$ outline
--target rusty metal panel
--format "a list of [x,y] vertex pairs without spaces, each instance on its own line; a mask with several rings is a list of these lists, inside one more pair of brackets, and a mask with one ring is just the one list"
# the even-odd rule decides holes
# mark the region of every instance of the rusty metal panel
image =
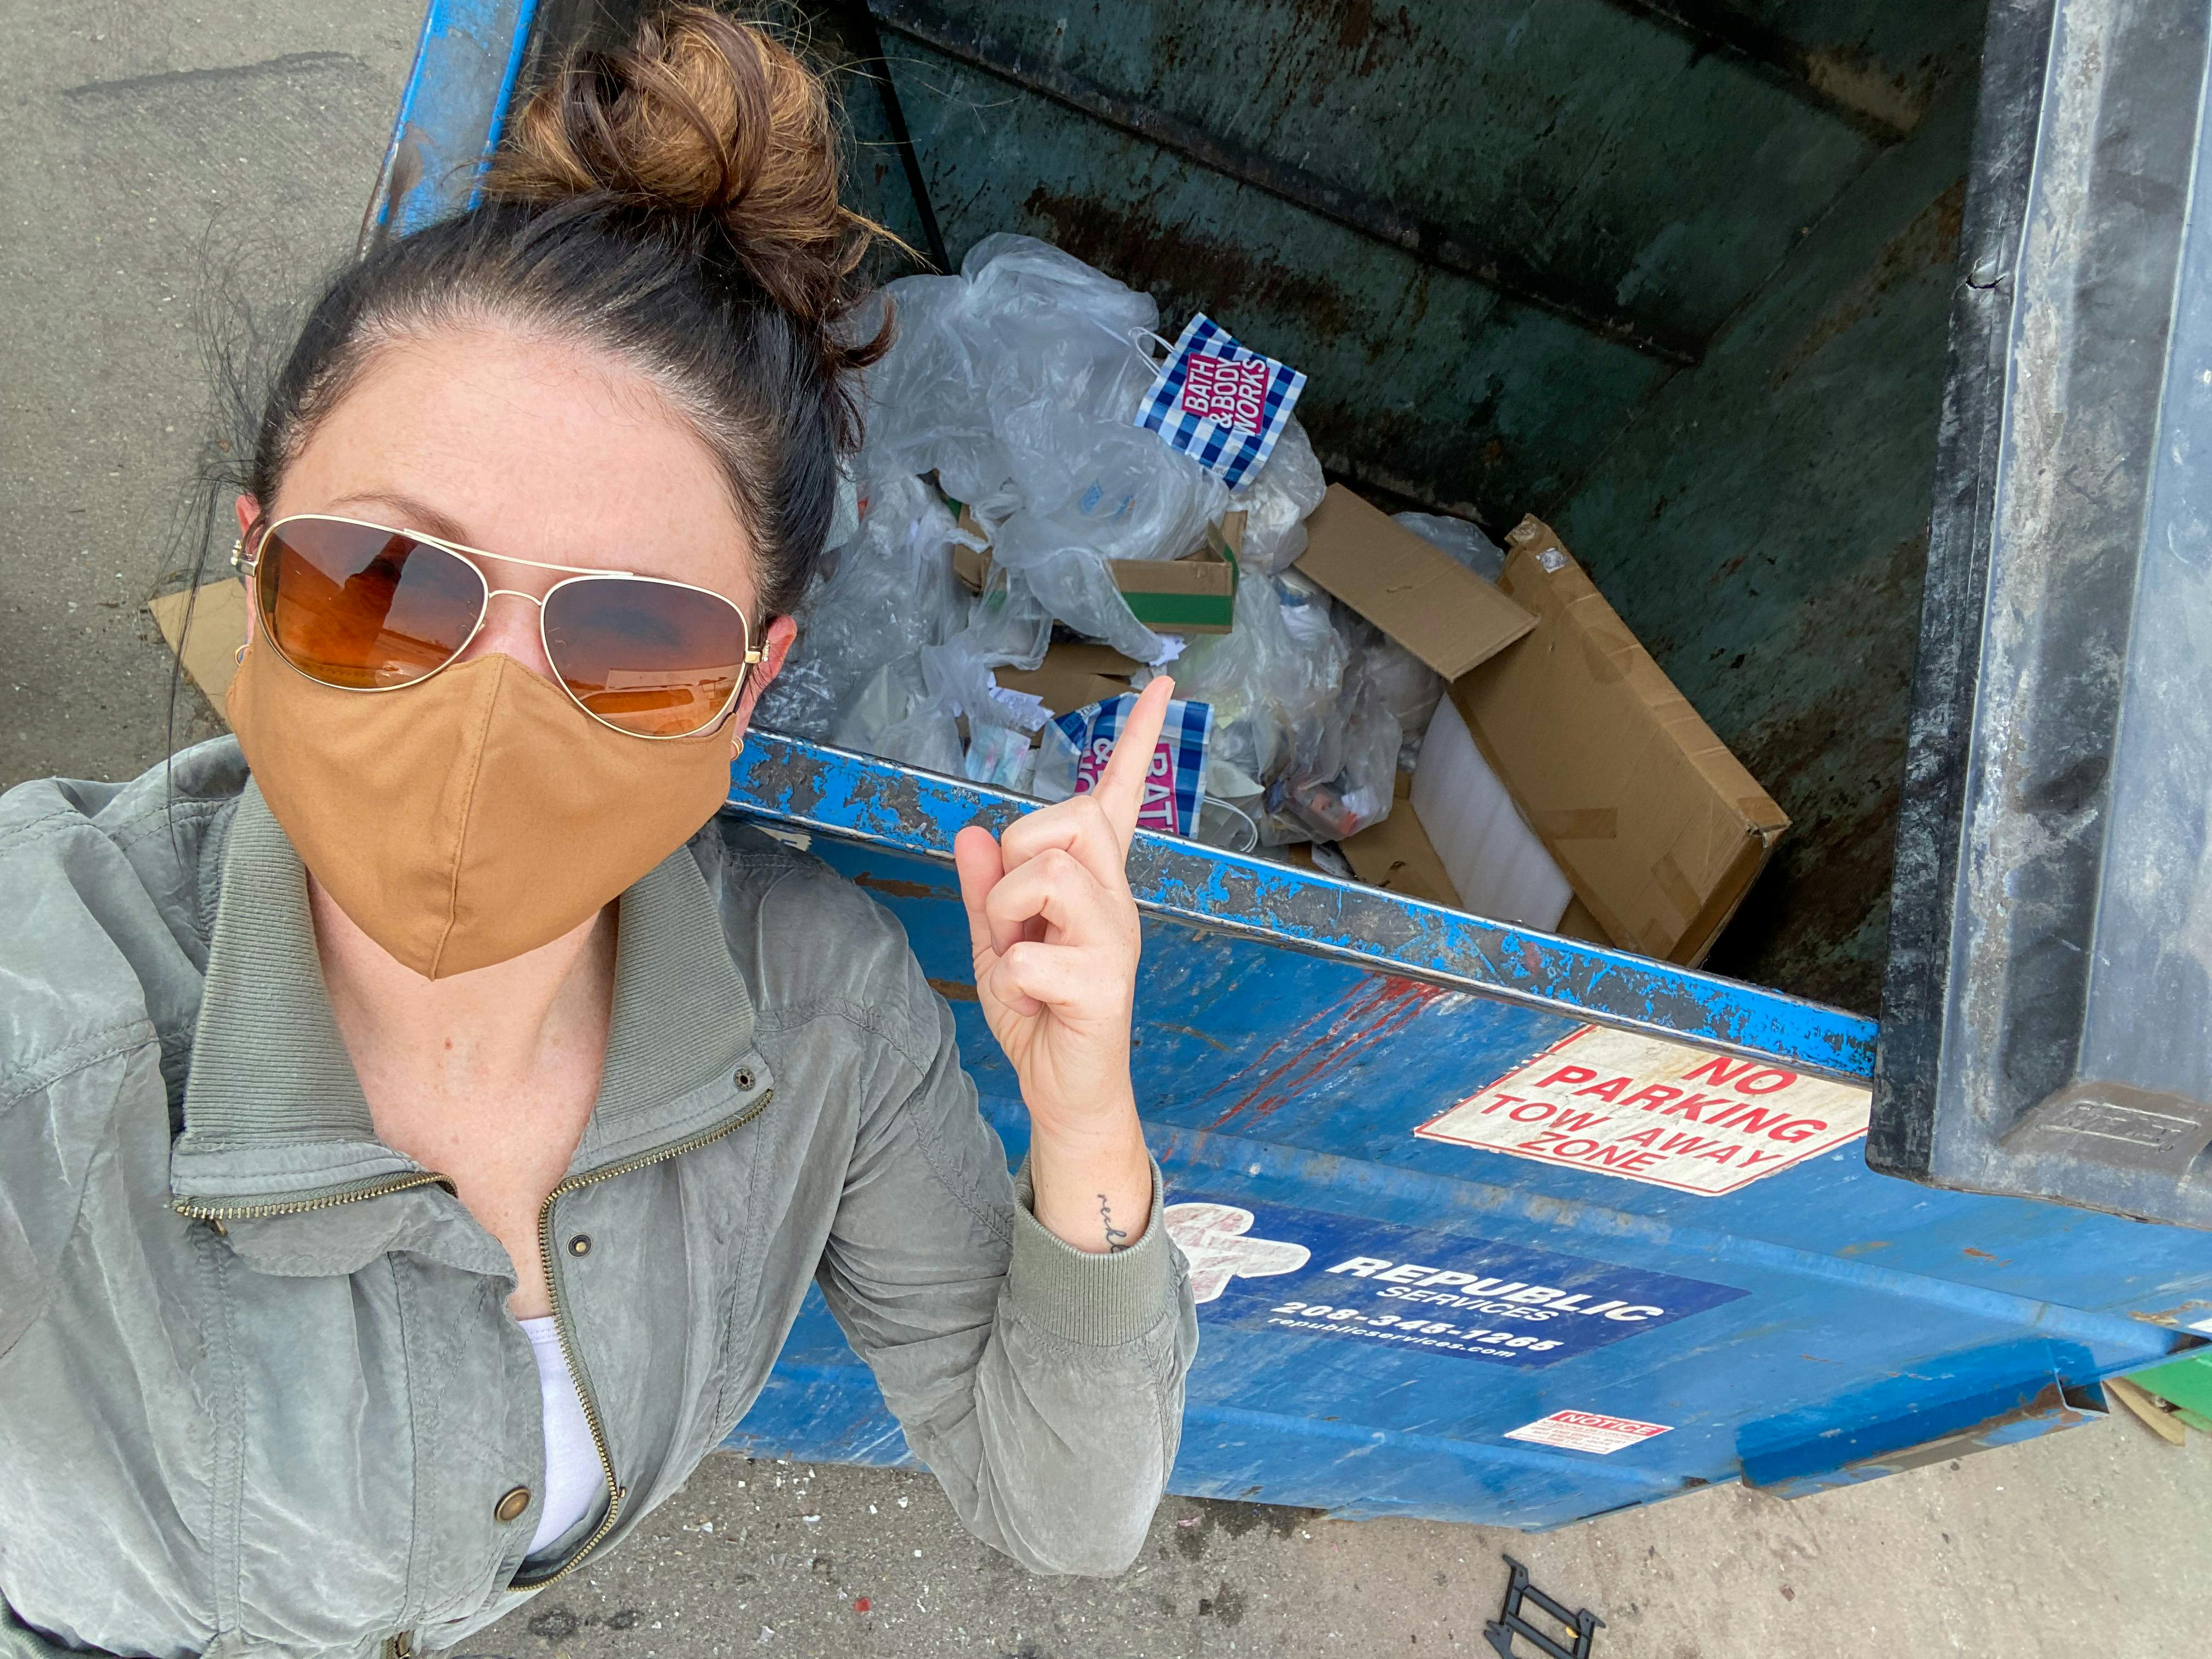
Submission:
[[[1734,14],[1738,24],[1768,29],[1788,40],[1796,71],[1820,95],[1904,134],[1917,127],[1945,84],[1961,73],[1972,73],[1979,50],[1987,7],[1978,0],[1730,0],[1725,6],[1710,3],[1698,9]],[[1657,0],[1658,8],[1690,14],[1686,0]]]
[[1874,139],[1693,40],[1597,0],[1474,5],[1437,0],[1387,8],[1351,0],[1188,0],[1176,6],[1134,6],[1112,0],[1071,7],[1031,0],[874,0],[885,23],[944,47],[960,41],[981,60],[1021,64],[1042,82],[1089,88],[1206,136],[1229,167],[1243,156],[1296,169],[1310,180],[1321,211],[1334,191],[1386,204],[1412,231],[1454,237],[1527,274],[1514,288],[1553,293],[1591,317],[1618,311],[1650,337],[1692,343],[1710,335],[1777,264],[1797,235],[1876,151]]
[[1792,817],[1794,828],[1710,961],[1714,969],[1871,1013],[1879,1002],[1896,810],[1918,620],[1950,295],[1954,288],[1975,88],[1963,82],[1855,185],[1692,374],[1677,377],[1548,518],[1691,702]]
[[[1298,411],[1328,465],[1370,487],[1502,521],[1577,477],[1673,366],[1297,208],[1279,197],[1204,170],[1180,156],[910,43],[896,48],[898,90],[953,257],[985,234],[1011,229],[1043,237],[1158,299],[1171,327],[1203,308],[1241,337],[1294,363],[1310,377]],[[896,159],[883,144],[870,99],[851,96],[847,106],[861,144],[858,179],[864,210],[879,203],[894,224],[912,224]]]

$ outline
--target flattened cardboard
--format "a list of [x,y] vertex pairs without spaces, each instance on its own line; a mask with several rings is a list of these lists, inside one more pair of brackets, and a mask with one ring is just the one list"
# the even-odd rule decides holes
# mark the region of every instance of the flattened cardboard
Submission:
[[[978,549],[956,541],[951,549],[952,567],[957,578],[972,592],[980,593],[988,581],[993,562],[988,548]],[[959,527],[980,536],[982,532],[964,507],[960,514]]]
[[1512,531],[1500,586],[1537,618],[1528,637],[1455,682],[1449,692],[1475,739],[1571,883],[1598,927],[1616,946],[1691,966],[1700,963],[1788,826],[1787,817],[1682,697],[1547,526],[1530,516]]
[[[1240,511],[1225,514],[1220,525],[1208,526],[1202,544],[1176,560],[1110,560],[1109,571],[1137,620],[1155,631],[1182,635],[1231,632],[1246,514]],[[980,592],[988,580],[994,560],[988,548],[977,550],[956,543],[951,555],[955,574],[969,590]],[[958,526],[981,538],[984,532],[970,512],[963,507]]]
[[1571,901],[1555,931],[1560,936],[1610,947],[1613,943],[1583,901],[1577,896]]
[[1003,688],[1039,696],[1054,714],[1065,714],[1133,690],[1130,679],[1142,665],[1107,646],[1085,642],[1060,642],[1050,646],[1040,667],[1033,672],[1001,667],[994,672],[997,683]]
[[1332,485],[1306,524],[1309,544],[1295,567],[1447,679],[1455,678],[1527,635],[1536,626],[1536,617],[1493,586],[1342,485]]
[[1363,883],[1404,896],[1457,909],[1462,908],[1449,874],[1410,801],[1410,775],[1401,772],[1397,776],[1395,803],[1388,817],[1338,843],[1344,855]]
[[[249,617],[245,586],[234,578],[225,577],[204,583],[196,590],[181,590],[149,599],[148,607],[173,651],[181,658],[185,674],[204,694],[221,718],[228,686],[236,672],[236,651],[246,640]],[[190,635],[184,637],[187,606],[191,609]]]

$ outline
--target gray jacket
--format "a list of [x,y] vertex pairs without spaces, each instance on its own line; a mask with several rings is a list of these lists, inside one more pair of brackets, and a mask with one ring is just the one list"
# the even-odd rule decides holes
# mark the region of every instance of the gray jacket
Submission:
[[453,1645],[632,1529],[726,1436],[758,1393],[813,1282],[968,1527],[1036,1571],[1110,1574],[1134,1556],[1174,1456],[1196,1326],[1183,1261],[1164,1233],[1158,1192],[1141,1243],[1111,1257],[1077,1252],[1038,1225],[958,1062],[952,1023],[888,914],[825,868],[729,818],[714,822],[623,896],[611,1032],[600,1096],[566,1177],[540,1216],[557,1314],[616,1496],[527,1561],[543,1486],[542,1406],[530,1341],[506,1310],[512,1263],[435,1175],[379,1142],[322,990],[300,862],[225,738],[125,785],[30,782],[0,798],[0,1656],[79,1647],[167,1659],[247,1653],[404,1655]]

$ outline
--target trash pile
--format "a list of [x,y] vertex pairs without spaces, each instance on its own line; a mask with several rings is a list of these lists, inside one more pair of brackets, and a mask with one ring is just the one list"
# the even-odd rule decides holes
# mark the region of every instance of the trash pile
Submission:
[[[867,377],[865,446],[850,462],[851,494],[822,574],[800,605],[801,638],[758,714],[764,726],[1051,799],[1087,787],[1086,757],[1115,731],[1128,696],[1161,670],[1173,672],[1180,698],[1164,742],[1173,781],[1154,825],[1238,851],[1340,841],[1388,817],[1444,690],[1438,671],[1298,565],[1329,486],[1293,410],[1304,376],[1240,344],[1201,314],[1168,343],[1154,301],[1047,243],[1006,234],[979,242],[956,276],[905,277],[885,290],[899,322],[895,346]],[[1494,578],[1501,556],[1471,524],[1408,513],[1398,523],[1460,565]]]
[[1178,686],[1147,787],[1145,827],[1313,866],[1418,899],[1692,964],[1704,958],[1789,822],[1685,701],[1547,525],[1525,517],[1498,549],[1468,522],[1417,513],[1390,516],[1325,476],[1294,412],[1304,378],[1196,315],[1169,342],[1152,301],[1041,240],[1002,234],[977,244],[956,276],[912,276],[889,285],[897,339],[866,380],[866,432],[822,574],[802,602],[797,653],[763,698],[763,726],[1053,800],[1091,787],[1141,685],[1164,670]]

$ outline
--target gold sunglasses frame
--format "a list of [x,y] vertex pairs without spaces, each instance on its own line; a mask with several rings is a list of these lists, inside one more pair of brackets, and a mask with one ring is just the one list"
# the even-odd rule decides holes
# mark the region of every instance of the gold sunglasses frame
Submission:
[[[623,580],[679,588],[699,593],[730,609],[739,621],[744,652],[738,676],[724,705],[713,718],[686,733],[647,734],[617,726],[587,707],[555,668],[555,682],[586,717],[624,736],[647,741],[685,741],[710,734],[729,720],[742,697],[752,666],[763,661],[763,653],[752,645],[750,619],[741,607],[721,594],[700,586],[625,570],[572,566],[494,553],[412,529],[328,514],[295,514],[271,521],[260,521],[234,542],[228,562],[249,586],[258,629],[285,666],[316,684],[346,691],[376,694],[415,689],[456,663],[487,623],[490,598],[504,595],[522,599],[537,606],[541,647],[550,665],[554,657],[545,627],[546,603],[564,587],[596,580]],[[443,662],[422,675],[396,685],[341,686],[309,673],[292,659],[275,637],[259,599],[257,574],[267,539],[284,526],[304,521],[343,524],[416,541],[449,552],[471,570],[484,590],[477,619],[467,637]],[[495,586],[477,559],[569,574],[539,596]]]

